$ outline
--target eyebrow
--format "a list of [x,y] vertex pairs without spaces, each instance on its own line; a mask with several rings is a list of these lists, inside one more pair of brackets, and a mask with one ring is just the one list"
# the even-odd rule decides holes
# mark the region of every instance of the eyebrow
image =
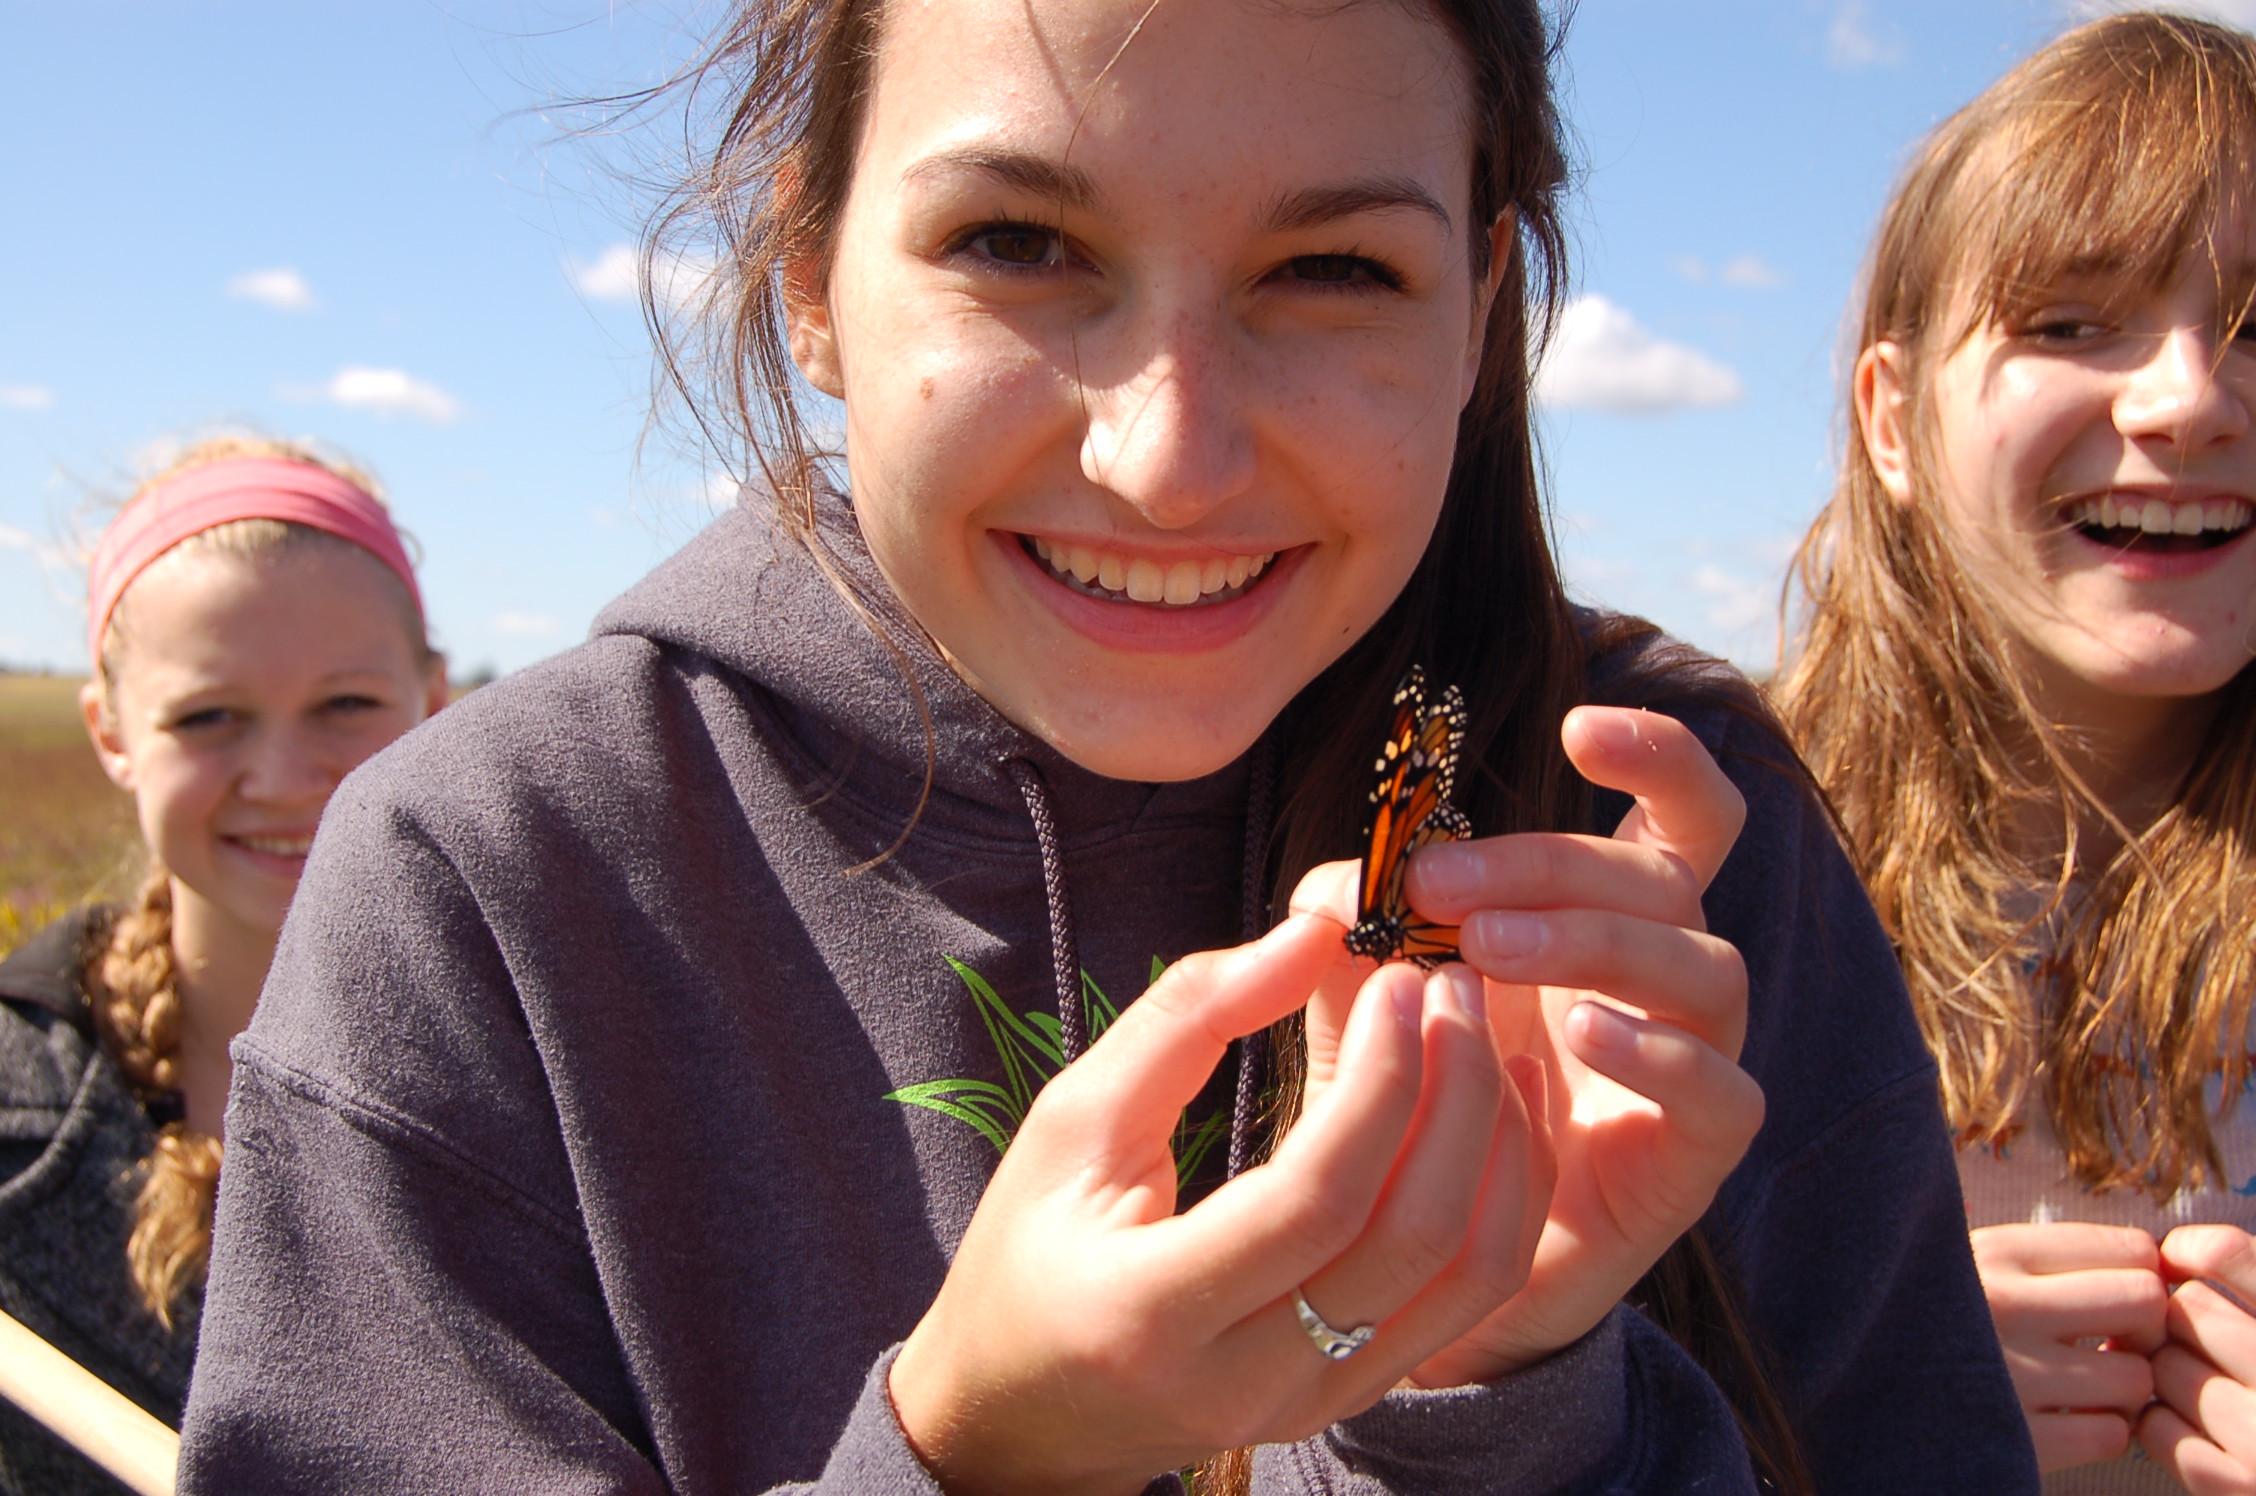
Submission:
[[1426,214],[1436,220],[1445,232],[1454,228],[1448,211],[1426,188],[1411,179],[1387,176],[1332,187],[1312,188],[1289,194],[1270,207],[1264,220],[1271,231],[1282,232],[1315,227],[1359,214],[1408,210]]
[[[1449,213],[1430,191],[1410,178],[1383,176],[1333,186],[1308,188],[1284,195],[1264,213],[1264,228],[1273,233],[1311,228],[1364,213],[1412,211],[1431,216],[1446,232],[1454,228]],[[1081,168],[1023,152],[969,148],[938,153],[914,163],[904,174],[904,182],[952,169],[967,169],[987,175],[1012,188],[1081,211],[1096,211],[1102,200],[1094,179]]]
[[1093,179],[1083,169],[1027,153],[972,148],[938,153],[918,161],[904,172],[904,181],[912,181],[950,169],[968,169],[993,177],[1007,186],[1084,212],[1096,209],[1101,199]]

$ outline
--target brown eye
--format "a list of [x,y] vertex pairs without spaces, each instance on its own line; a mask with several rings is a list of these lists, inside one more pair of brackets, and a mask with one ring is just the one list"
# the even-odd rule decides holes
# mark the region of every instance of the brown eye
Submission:
[[970,239],[968,246],[986,257],[1008,265],[1031,267],[1055,263],[1060,257],[1060,243],[1055,231],[1031,225],[999,225],[983,229]]
[[1294,257],[1283,266],[1281,278],[1323,288],[1347,290],[1369,288],[1399,289],[1402,279],[1386,265],[1364,256],[1349,254],[1320,254]]

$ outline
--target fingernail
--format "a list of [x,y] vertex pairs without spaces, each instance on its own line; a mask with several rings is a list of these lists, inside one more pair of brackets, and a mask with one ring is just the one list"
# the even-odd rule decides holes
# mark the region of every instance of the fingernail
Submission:
[[1624,1016],[1602,1003],[1584,1001],[1577,1005],[1572,1016],[1581,1021],[1583,1042],[1590,1048],[1611,1053],[1626,1053],[1634,1048],[1638,1037],[1637,1030]]
[[1438,985],[1440,997],[1477,1022],[1486,1023],[1485,985],[1478,973],[1459,963],[1451,963],[1429,977],[1429,985]]
[[1416,880],[1420,891],[1433,900],[1450,901],[1468,897],[1478,890],[1482,872],[1480,855],[1470,849],[1444,844],[1427,848],[1419,853],[1412,864],[1411,876]]
[[1602,710],[1590,713],[1585,719],[1585,731],[1598,748],[1610,755],[1627,754],[1638,746],[1642,735],[1636,716],[1628,711]]
[[1465,937],[1492,960],[1507,961],[1528,957],[1538,953],[1547,942],[1548,932],[1546,923],[1540,916],[1513,911],[1483,910],[1469,916],[1464,927]]

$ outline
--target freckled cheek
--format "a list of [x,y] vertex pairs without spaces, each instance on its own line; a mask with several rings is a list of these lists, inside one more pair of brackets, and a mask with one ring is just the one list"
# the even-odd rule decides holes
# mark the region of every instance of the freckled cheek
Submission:
[[1059,429],[1073,408],[1059,371],[1017,342],[983,349],[972,339],[922,348],[848,384],[849,455],[859,469],[874,458],[886,472],[915,483],[960,482],[974,470],[1022,459],[1030,447],[1059,439]]
[[1459,410],[1456,379],[1436,377],[1436,363],[1374,358],[1359,366],[1293,369],[1295,377],[1276,402],[1280,437],[1302,471],[1323,473],[1349,527],[1392,526],[1423,517],[1417,528],[1429,528],[1453,461]]

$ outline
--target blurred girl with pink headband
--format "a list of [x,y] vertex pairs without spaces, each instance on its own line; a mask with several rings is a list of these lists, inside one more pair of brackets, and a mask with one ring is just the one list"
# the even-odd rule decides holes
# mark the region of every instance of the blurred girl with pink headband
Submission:
[[[152,1412],[177,1425],[192,1363],[219,1166],[231,1040],[248,1022],[325,803],[344,774],[446,702],[445,661],[428,646],[420,594],[403,540],[366,475],[291,444],[230,437],[199,443],[135,493],[103,534],[90,566],[88,646],[93,673],[80,698],[88,733],[109,777],[133,795],[150,865],[129,906],[85,906],[52,925],[0,964],[0,1118],[37,1119],[0,1137],[0,1305]],[[0,1491],[115,1490],[96,1470],[0,1401]]]

